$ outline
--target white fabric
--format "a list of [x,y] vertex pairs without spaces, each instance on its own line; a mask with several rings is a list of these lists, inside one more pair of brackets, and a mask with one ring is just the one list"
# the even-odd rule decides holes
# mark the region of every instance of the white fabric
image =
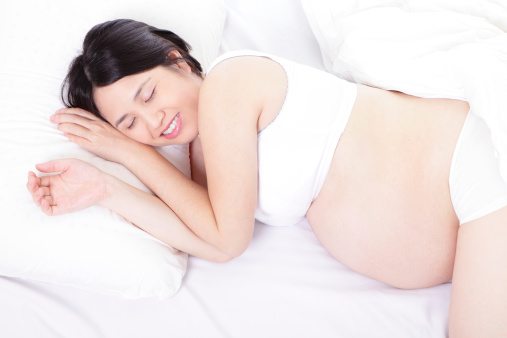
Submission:
[[469,101],[473,111],[484,119],[491,131],[493,143],[499,153],[502,178],[507,178],[507,54],[507,3],[493,0],[476,1],[444,0],[372,0],[368,1],[352,0],[343,1],[301,0],[305,13],[319,44],[326,69],[347,79],[386,89],[392,89],[423,97],[442,97],[463,99]]
[[406,291],[392,288],[351,271],[332,258],[317,240],[307,223],[303,222],[295,226],[285,227],[272,227],[257,223],[251,245],[242,256],[225,264],[215,264],[192,257],[181,289],[173,298],[157,301],[152,299],[128,300],[51,284],[0,278],[0,333],[2,337],[17,338],[35,337],[40,338],[68,337],[77,338],[165,338],[169,337],[186,338],[306,338],[310,337],[327,338],[446,338],[450,285],[446,284],[432,288]]
[[[222,1],[150,1],[148,5],[135,0],[109,1],[95,0],[78,2],[26,0],[5,2],[0,13],[0,39],[2,46],[0,57],[0,150],[2,161],[0,168],[0,213],[2,217],[0,224],[0,275],[12,276],[95,290],[127,297],[166,297],[176,293],[186,269],[187,255],[166,246],[146,233],[105,209],[94,207],[76,213],[54,217],[45,216],[32,201],[26,188],[27,172],[34,169],[35,164],[49,160],[68,157],[80,158],[146,191],[146,187],[122,166],[96,157],[68,141],[49,120],[49,116],[62,105],[59,98],[59,90],[71,59],[79,53],[86,32],[94,25],[103,21],[123,17],[141,20],[162,28],[169,28],[180,34],[194,46],[196,57],[206,65],[217,56],[225,15]],[[175,146],[159,150],[185,173],[189,174],[188,146]]]
[[357,85],[344,80],[327,72],[274,55],[247,50],[238,50],[221,55],[210,68],[228,58],[249,55],[266,57],[278,63],[284,69],[287,79],[287,87],[284,101],[280,110],[272,122],[259,132],[257,145],[258,159],[258,200],[254,218],[266,224],[277,226],[295,225],[303,220],[311,204],[320,191],[329,170],[336,146],[347,122],[356,99]]
[[449,179],[449,185],[452,202],[457,216],[461,224],[475,220],[507,205],[507,184],[501,177],[498,160],[491,138],[490,132],[484,121],[472,113],[468,113],[457,143],[453,156]]
[[318,50],[318,45],[308,24],[299,1],[289,0],[225,0],[227,15],[221,48],[222,52],[241,49],[248,49],[276,55],[321,69],[323,65]]

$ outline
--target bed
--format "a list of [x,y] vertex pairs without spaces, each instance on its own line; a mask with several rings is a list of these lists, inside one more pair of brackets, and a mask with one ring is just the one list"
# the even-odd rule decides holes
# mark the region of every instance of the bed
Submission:
[[[4,273],[0,278],[0,336],[11,338],[35,337],[40,338],[70,337],[74,338],[201,337],[211,338],[286,337],[338,337],[357,338],[364,337],[443,338],[447,336],[447,322],[451,283],[425,289],[411,290],[397,289],[355,273],[331,257],[319,243],[307,221],[292,226],[273,227],[257,222],[252,243],[243,255],[225,264],[208,262],[198,258],[188,257],[184,275],[174,294],[161,297],[135,297],[131,299],[49,280],[40,280]],[[303,2],[286,0],[268,1],[226,0],[224,4],[225,18],[219,52],[237,49],[253,49],[282,56],[329,71],[333,65],[322,56],[324,45],[316,34],[309,15],[308,0]],[[368,83],[372,79],[358,77],[367,73],[361,71],[353,72],[349,70],[343,76]],[[448,95],[462,97],[465,93],[457,91]],[[385,5],[404,1],[384,1]],[[7,214],[13,211],[5,209],[2,213]],[[450,6],[442,11],[455,10]],[[108,266],[113,273],[116,266]],[[4,250],[1,255],[10,255]],[[7,168],[1,173],[7,175]]]
[[129,300],[50,284],[3,277],[0,281],[1,326],[2,336],[15,338],[20,337],[126,338],[135,337],[207,337],[211,338],[240,337],[445,337],[450,286],[444,285],[428,289],[404,291],[393,288],[354,273],[330,257],[318,243],[305,222],[289,228],[275,228],[256,223],[254,239],[248,250],[239,258],[226,264],[215,264],[191,257],[187,272],[180,290],[174,297],[162,300]]

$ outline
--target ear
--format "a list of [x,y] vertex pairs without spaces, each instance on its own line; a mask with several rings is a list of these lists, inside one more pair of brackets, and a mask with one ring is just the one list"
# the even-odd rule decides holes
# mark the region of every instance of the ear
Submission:
[[192,70],[188,63],[183,59],[181,53],[174,49],[168,53],[167,57],[172,60],[179,60],[172,64],[172,66],[176,67],[182,71],[190,73],[192,72]]

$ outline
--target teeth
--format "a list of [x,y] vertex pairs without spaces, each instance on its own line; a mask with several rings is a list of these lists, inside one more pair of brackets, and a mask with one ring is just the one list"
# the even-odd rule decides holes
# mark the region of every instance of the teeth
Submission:
[[163,132],[163,135],[166,135],[172,133],[176,127],[179,117],[179,115],[176,115],[176,116],[172,122],[167,130]]

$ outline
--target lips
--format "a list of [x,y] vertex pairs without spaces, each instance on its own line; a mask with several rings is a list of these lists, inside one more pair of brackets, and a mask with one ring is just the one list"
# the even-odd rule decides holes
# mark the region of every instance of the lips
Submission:
[[169,139],[175,138],[179,133],[181,129],[182,124],[182,120],[180,114],[181,113],[177,113],[173,119],[171,120],[166,128],[161,134],[162,137]]

